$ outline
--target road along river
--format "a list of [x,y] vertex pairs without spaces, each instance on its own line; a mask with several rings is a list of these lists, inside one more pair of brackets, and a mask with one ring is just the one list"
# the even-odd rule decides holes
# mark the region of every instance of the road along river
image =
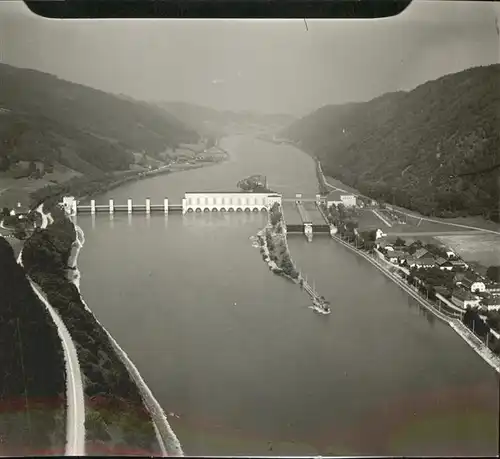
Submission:
[[[271,273],[250,240],[265,223],[264,213],[203,213],[182,215],[116,215],[79,216],[77,222],[85,232],[86,241],[79,258],[82,292],[89,307],[134,362],[165,411],[187,455],[333,454],[454,455],[496,454],[498,441],[498,379],[494,371],[450,328],[422,310],[418,304],[379,271],[327,236],[315,237],[311,244],[301,235],[288,237],[293,260],[332,304],[332,315],[321,316],[308,309],[309,299],[299,287]],[[117,204],[151,197],[153,204],[168,196],[172,203],[179,202],[185,191],[235,190],[237,181],[252,174],[266,174],[270,188],[289,196],[299,193],[313,195],[318,191],[313,159],[291,146],[272,144],[242,136],[223,139],[222,146],[232,157],[222,165],[151,178],[124,186],[96,199],[99,204],[113,198]]]

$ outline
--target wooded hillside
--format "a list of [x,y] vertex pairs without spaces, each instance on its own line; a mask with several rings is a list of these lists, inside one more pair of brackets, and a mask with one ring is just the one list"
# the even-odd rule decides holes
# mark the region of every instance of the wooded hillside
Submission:
[[0,78],[2,90],[0,96],[0,169],[6,169],[17,160],[40,160],[48,164],[58,162],[76,171],[88,174],[128,169],[129,165],[134,163],[133,152],[145,152],[152,157],[168,148],[183,142],[197,142],[198,134],[165,111],[149,107],[142,103],[116,96],[82,85],[62,80],[52,75],[33,70],[17,68],[0,63]]
[[334,106],[328,105],[291,124],[281,135],[294,141],[303,149],[321,160],[325,174],[332,176],[370,196],[430,215],[447,217],[473,215],[481,215],[498,221],[499,192],[499,168],[495,168],[500,162],[500,64],[466,70],[428,82],[408,92],[389,93],[368,102]]

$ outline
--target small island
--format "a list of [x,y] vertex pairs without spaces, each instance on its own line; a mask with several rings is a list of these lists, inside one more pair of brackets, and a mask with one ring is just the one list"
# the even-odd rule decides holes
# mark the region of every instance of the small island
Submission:
[[266,193],[276,193],[267,187],[267,177],[263,175],[257,174],[258,175],[253,175],[241,180],[237,184],[238,188],[245,192]]
[[298,271],[291,257],[287,242],[286,234],[286,227],[279,204],[275,203],[269,211],[269,221],[265,228],[257,233],[257,239],[263,259],[268,265],[270,270],[274,273],[282,276],[298,284],[309,294],[313,301],[312,309],[321,314],[330,314],[330,309],[329,302],[322,296],[317,293],[307,282]]

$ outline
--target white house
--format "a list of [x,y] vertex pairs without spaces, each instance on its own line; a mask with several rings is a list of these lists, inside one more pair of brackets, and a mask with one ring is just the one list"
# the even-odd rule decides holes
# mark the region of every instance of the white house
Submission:
[[70,196],[64,196],[62,204],[64,209],[67,215],[73,216],[76,215],[77,211],[77,202],[74,197]]
[[342,204],[346,207],[356,207],[356,196],[350,194],[346,194],[338,190],[336,190],[329,193],[326,198],[327,204],[329,209],[333,205],[337,206],[338,204]]
[[480,280],[480,279],[474,276],[465,274],[467,275],[459,282],[465,288],[471,292],[484,292],[486,291],[486,287],[485,283]]
[[450,271],[453,269],[453,265],[447,260],[443,259],[445,258],[438,257],[436,260],[436,263],[439,268],[439,269],[444,270]]
[[452,303],[464,309],[468,307],[475,308],[479,307],[481,299],[477,296],[473,295],[468,291],[457,289],[452,294]]
[[482,300],[483,305],[488,309],[486,310],[500,310],[500,296],[496,295],[491,295]]

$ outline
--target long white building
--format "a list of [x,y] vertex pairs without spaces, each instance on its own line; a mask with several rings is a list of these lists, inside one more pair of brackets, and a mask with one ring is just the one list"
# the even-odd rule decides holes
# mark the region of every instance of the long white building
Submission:
[[281,206],[282,196],[275,193],[229,192],[208,192],[186,192],[182,201],[183,213],[190,212],[229,211],[267,211],[277,201]]

